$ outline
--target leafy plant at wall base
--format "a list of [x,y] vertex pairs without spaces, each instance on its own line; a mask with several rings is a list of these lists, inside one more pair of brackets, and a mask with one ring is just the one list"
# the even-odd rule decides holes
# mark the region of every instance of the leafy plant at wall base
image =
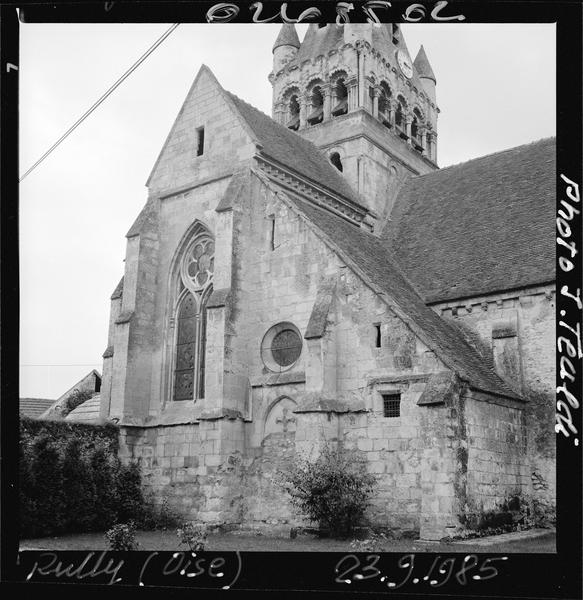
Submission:
[[135,523],[131,521],[125,524],[123,523],[115,525],[105,533],[105,537],[108,542],[110,550],[117,551],[128,551],[137,550],[139,545],[135,538],[136,530]]
[[182,544],[186,544],[191,551],[204,551],[207,541],[207,530],[205,525],[199,524],[192,522],[184,522],[177,530],[177,534]]
[[290,495],[292,504],[311,520],[318,522],[321,528],[329,530],[331,535],[337,537],[348,537],[360,522],[368,505],[376,484],[376,478],[366,472],[366,466],[355,451],[335,449],[326,444],[314,462],[301,458],[296,459],[290,468],[280,473],[281,484]]

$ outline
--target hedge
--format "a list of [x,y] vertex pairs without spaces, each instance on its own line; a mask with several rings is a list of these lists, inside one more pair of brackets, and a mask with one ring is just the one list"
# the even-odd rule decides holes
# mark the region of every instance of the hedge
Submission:
[[145,504],[141,489],[141,477],[139,467],[135,464],[123,465],[117,456],[118,446],[118,429],[114,424],[92,425],[59,421],[47,421],[30,419],[21,416],[19,455],[20,537],[32,537],[84,531],[102,531],[119,522],[126,522],[131,519],[139,520],[144,516]]

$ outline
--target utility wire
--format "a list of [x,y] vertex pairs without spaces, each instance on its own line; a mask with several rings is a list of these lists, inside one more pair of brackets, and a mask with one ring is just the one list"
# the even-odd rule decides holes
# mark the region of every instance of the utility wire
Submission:
[[80,367],[101,365],[101,363],[88,363],[84,364],[20,364],[19,367]]
[[59,146],[103,101],[134,71],[145,61],[179,25],[179,22],[171,26],[120,78],[75,122],[19,179],[20,183],[30,173]]

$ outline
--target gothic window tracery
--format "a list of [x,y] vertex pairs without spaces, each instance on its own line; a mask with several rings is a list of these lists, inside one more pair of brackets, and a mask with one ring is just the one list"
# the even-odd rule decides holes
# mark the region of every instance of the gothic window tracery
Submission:
[[204,397],[205,352],[206,346],[206,304],[211,291],[214,271],[214,259],[215,247],[213,239],[206,232],[198,235],[187,248],[180,262],[179,283],[180,292],[175,315],[175,346],[173,384],[173,401],[195,400]]

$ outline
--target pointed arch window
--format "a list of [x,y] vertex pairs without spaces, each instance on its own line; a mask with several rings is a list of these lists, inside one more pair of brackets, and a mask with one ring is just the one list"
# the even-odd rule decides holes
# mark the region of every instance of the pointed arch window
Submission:
[[196,400],[204,397],[206,334],[207,311],[206,307],[212,288],[215,246],[212,237],[206,232],[196,236],[192,243],[187,247],[180,264],[179,294],[175,314],[175,349],[173,375],[173,392],[172,397],[174,401]]

